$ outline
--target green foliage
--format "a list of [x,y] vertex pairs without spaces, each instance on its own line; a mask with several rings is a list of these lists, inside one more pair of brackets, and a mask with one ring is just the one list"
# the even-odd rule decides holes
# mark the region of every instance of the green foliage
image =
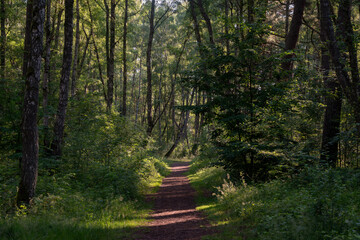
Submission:
[[[315,149],[319,146],[319,124],[321,120],[318,114],[322,107],[319,101],[319,94],[316,90],[317,85],[312,82],[312,72],[308,70],[300,63],[291,79],[284,76],[281,66],[283,54],[267,54],[264,48],[265,40],[269,35],[270,27],[260,21],[255,24],[242,26],[242,31],[249,31],[248,35],[239,43],[237,34],[228,36],[230,40],[234,42],[234,53],[228,54],[221,51],[208,52],[207,58],[200,63],[197,70],[189,72],[184,82],[205,91],[209,97],[207,103],[194,110],[205,113],[209,132],[208,136],[220,155],[219,163],[235,178],[240,179],[239,173],[243,172],[247,180],[258,181],[263,181],[297,171],[305,165],[310,163],[314,163],[317,156]],[[297,56],[300,60],[302,55]]]
[[143,195],[160,185],[162,178],[169,173],[169,169],[164,159],[155,158],[153,146],[145,143],[150,142],[143,130],[127,121],[117,113],[104,113],[97,97],[86,95],[81,100],[71,101],[68,113],[68,124],[65,130],[65,139],[62,159],[48,157],[46,148],[42,148],[39,164],[39,173],[36,192],[31,208],[22,207],[15,209],[16,188],[19,181],[19,170],[17,160],[2,156],[0,163],[0,239],[109,239],[129,237],[135,226],[143,223],[150,209],[149,205],[144,203]]
[[[218,186],[215,192],[217,199],[198,208],[204,209],[213,223],[219,225],[221,229],[219,234],[209,239],[239,239],[243,238],[250,239],[312,239],[356,239],[360,237],[359,219],[360,213],[359,171],[346,169],[321,169],[312,167],[305,170],[294,178],[285,180],[274,180],[270,182],[254,185],[247,184],[244,179],[236,185],[228,179],[223,179],[221,184],[218,180],[211,183]],[[200,186],[200,190],[208,189],[208,179],[216,175],[207,169],[203,169],[190,176],[195,186]],[[209,174],[203,175],[204,170]]]

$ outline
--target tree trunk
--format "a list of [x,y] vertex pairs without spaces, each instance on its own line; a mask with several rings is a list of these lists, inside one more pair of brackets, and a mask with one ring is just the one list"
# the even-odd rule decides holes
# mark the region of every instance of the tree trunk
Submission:
[[135,122],[137,125],[139,111],[139,107],[141,98],[141,89],[142,81],[141,83],[142,79],[142,62],[140,57],[139,69],[139,73],[138,90],[138,94],[136,102],[136,107],[135,118]]
[[50,73],[51,45],[52,38],[51,29],[51,0],[47,0],[46,3],[46,12],[45,33],[46,37],[45,44],[45,58],[44,65],[43,82],[42,86],[43,94],[43,107],[44,115],[43,119],[44,135],[44,145],[45,147],[49,147],[49,139],[48,135],[49,129],[49,122],[48,103],[49,87],[50,77]]
[[127,45],[127,31],[128,11],[128,0],[125,0],[125,6],[123,32],[123,92],[122,115],[125,116],[126,116],[127,110],[127,55],[126,51]]
[[228,37],[229,33],[229,0],[225,0],[225,33],[226,37],[225,41],[226,47],[226,54],[229,55],[230,55],[230,48],[229,35]]
[[357,53],[357,48],[353,41],[354,37],[354,33],[351,21],[351,0],[342,0],[339,5],[338,16],[337,36],[339,36],[340,40],[345,43],[349,56],[349,60],[350,64],[352,81],[353,85],[359,89],[358,83],[360,82],[358,66]]
[[23,78],[26,79],[27,70],[28,64],[30,60],[31,40],[31,36],[30,31],[31,33],[31,27],[33,15],[32,13],[33,11],[33,1],[35,0],[28,0],[27,4],[26,19],[25,35],[24,44],[24,48],[23,65],[23,69],[22,75],[23,73]]
[[209,38],[210,43],[214,46],[215,44],[213,35],[213,31],[211,21],[203,5],[202,0],[197,0],[198,6],[199,9],[201,14],[204,19],[208,30]]
[[65,0],[65,20],[64,37],[65,35],[63,54],[63,60],[60,84],[59,102],[58,107],[54,128],[54,139],[52,145],[53,156],[61,156],[61,148],[63,137],[65,124],[66,110],[68,102],[68,95],[69,81],[71,69],[72,57],[73,33],[73,10],[74,0]]
[[287,0],[286,2],[285,17],[285,37],[287,36],[289,29],[290,10],[290,0]]
[[6,56],[5,58],[6,50],[6,32],[5,25],[6,19],[5,0],[1,0],[0,3],[0,32],[1,30],[0,39],[0,80],[4,80],[5,78],[5,70],[6,62],[5,64]]
[[[170,157],[173,152],[184,137],[186,133],[188,122],[189,118],[190,110],[186,110],[185,117],[184,115],[183,121],[184,121],[180,128],[179,127],[179,131],[175,139],[174,143],[165,155],[166,158]],[[194,95],[194,89],[191,94],[190,104],[187,97],[187,106],[192,106],[193,99]]]
[[110,49],[108,49],[109,53],[108,64],[108,80],[107,85],[108,89],[107,96],[108,100],[107,107],[110,112],[112,107],[113,102],[114,88],[114,73],[115,67],[114,63],[115,55],[114,56],[115,48],[115,12],[116,4],[115,0],[111,0],[110,13],[110,36],[109,43]]
[[329,76],[330,66],[330,57],[328,52],[326,48],[326,35],[324,31],[324,22],[320,20],[320,26],[321,34],[320,36],[322,44],[321,51],[322,54],[321,59],[321,68],[323,73],[324,85],[328,92],[328,94],[325,99],[326,108],[325,113],[323,125],[323,130],[321,146],[321,154],[320,159],[322,163],[326,163],[333,167],[337,166],[336,165],[338,152],[338,142],[339,142],[336,138],[340,131],[340,125],[341,107],[342,103],[340,86],[336,80]]
[[345,96],[352,107],[353,108],[355,120],[357,124],[358,135],[360,135],[360,125],[359,127],[360,119],[360,112],[359,95],[358,91],[357,86],[353,84],[346,70],[344,63],[345,61],[342,56],[340,48],[336,39],[332,20],[331,19],[331,9],[329,0],[320,0],[321,13],[321,17],[324,24],[324,31],[326,34],[329,52],[333,63],[338,81]]
[[248,0],[248,21],[249,23],[253,23],[254,21],[254,14],[255,16],[254,9],[254,0]]
[[154,126],[152,116],[152,70],[151,57],[153,38],[154,33],[155,29],[154,25],[155,9],[155,0],[152,0],[151,6],[150,17],[150,21],[149,36],[148,40],[146,56],[147,74],[147,94],[146,98],[147,104],[147,119],[148,123],[147,130],[148,135],[151,135],[152,130]]
[[87,53],[88,48],[92,34],[92,28],[89,35],[87,35],[85,29],[83,29],[84,35],[85,33],[86,41],[83,52],[79,67],[77,67],[77,75],[76,79],[79,79],[82,73],[82,72],[84,65]]
[[76,0],[76,36],[74,53],[73,64],[71,82],[71,97],[74,97],[75,95],[76,90],[77,74],[78,60],[80,40],[80,15],[79,4],[79,0]]
[[[296,47],[296,45],[298,41],[300,30],[301,24],[302,26],[303,15],[306,2],[306,0],[295,0],[294,3],[294,13],[291,21],[290,28],[286,36],[285,43],[285,50],[286,52],[293,51]],[[292,69],[292,59],[294,55],[293,53],[286,53],[283,64],[282,65],[283,70],[287,71],[291,71]]]
[[24,49],[28,52],[29,60],[27,66],[26,81],[26,85],[24,101],[22,135],[23,146],[22,153],[22,157],[21,178],[17,195],[17,205],[19,206],[23,203],[30,204],[35,193],[38,171],[38,158],[39,150],[38,137],[37,118],[39,95],[39,88],[41,65],[41,56],[43,48],[43,32],[45,13],[45,0],[34,0],[28,3],[28,9],[29,7],[34,10],[28,12],[27,19],[31,18],[33,20],[30,23],[31,28],[27,28],[25,39],[30,39],[27,46],[30,49]]
[[[57,51],[59,46],[59,42],[60,32],[61,21],[62,15],[64,11],[64,9],[61,5],[61,9],[60,7],[57,17],[57,24],[55,33],[54,38],[54,47],[55,51]],[[59,4],[63,5],[63,1],[62,1]]]

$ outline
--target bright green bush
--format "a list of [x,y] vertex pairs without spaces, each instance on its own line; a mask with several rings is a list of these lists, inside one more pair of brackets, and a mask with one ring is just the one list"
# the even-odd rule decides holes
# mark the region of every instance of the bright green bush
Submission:
[[231,182],[227,181],[220,187],[217,195],[219,207],[224,216],[230,217],[234,223],[243,224],[247,230],[247,234],[250,239],[278,240],[287,239],[312,239],[316,240],[325,239],[359,239],[360,235],[360,188],[360,172],[353,170],[327,170],[312,168],[305,171],[301,174],[293,179],[284,181],[277,180],[267,183],[251,186],[245,184],[235,187]]

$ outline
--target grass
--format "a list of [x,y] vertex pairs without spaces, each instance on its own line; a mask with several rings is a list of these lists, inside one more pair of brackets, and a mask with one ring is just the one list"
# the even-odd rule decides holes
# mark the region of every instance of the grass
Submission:
[[[62,216],[52,216],[48,215],[34,216],[24,216],[12,219],[0,221],[0,238],[5,240],[16,239],[22,240],[37,239],[51,240],[56,239],[62,240],[81,239],[121,239],[130,238],[133,234],[136,227],[144,224],[150,208],[141,204],[137,204],[131,209],[126,209],[132,212],[131,216],[126,216],[122,219],[113,220],[111,215],[105,215],[98,219],[88,217],[87,219],[69,218]],[[125,212],[120,213],[125,214]]]
[[[133,239],[138,227],[144,225],[152,208],[152,204],[145,200],[144,195],[154,193],[161,184],[162,178],[171,172],[164,160],[151,157],[133,160],[128,167],[114,166],[108,167],[101,165],[93,165],[89,169],[78,172],[66,172],[64,169],[53,175],[47,174],[45,170],[40,170],[36,197],[31,208],[14,209],[15,191],[18,178],[14,178],[14,171],[8,169],[16,169],[16,165],[12,168],[6,166],[8,170],[0,173],[0,188],[6,190],[0,194],[0,240],[63,239],[85,240],[92,239]],[[8,181],[11,177],[15,180]]]
[[[219,234],[204,239],[244,239],[279,240],[287,239],[302,240],[346,239],[350,240],[360,239],[360,171],[348,169],[319,169],[314,167],[306,169],[300,174],[285,180],[274,180],[268,183],[254,184],[247,184],[243,181],[235,184],[228,180],[224,171],[220,168],[193,167],[189,174],[192,186],[197,190],[199,195],[197,199],[198,209],[204,212],[213,225],[218,226]],[[199,166],[198,163],[192,166]]]

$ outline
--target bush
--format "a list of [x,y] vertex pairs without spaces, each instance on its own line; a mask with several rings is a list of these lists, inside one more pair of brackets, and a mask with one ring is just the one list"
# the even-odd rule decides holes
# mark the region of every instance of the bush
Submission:
[[235,222],[243,224],[249,227],[247,231],[249,239],[265,239],[263,240],[289,239],[359,239],[360,235],[360,191],[358,187],[360,183],[360,172],[353,170],[326,170],[310,168],[292,180],[283,181],[277,180],[267,183],[250,186],[243,184],[241,186],[235,187],[231,182],[227,181],[219,188],[218,199],[219,207],[225,216],[230,217]]

